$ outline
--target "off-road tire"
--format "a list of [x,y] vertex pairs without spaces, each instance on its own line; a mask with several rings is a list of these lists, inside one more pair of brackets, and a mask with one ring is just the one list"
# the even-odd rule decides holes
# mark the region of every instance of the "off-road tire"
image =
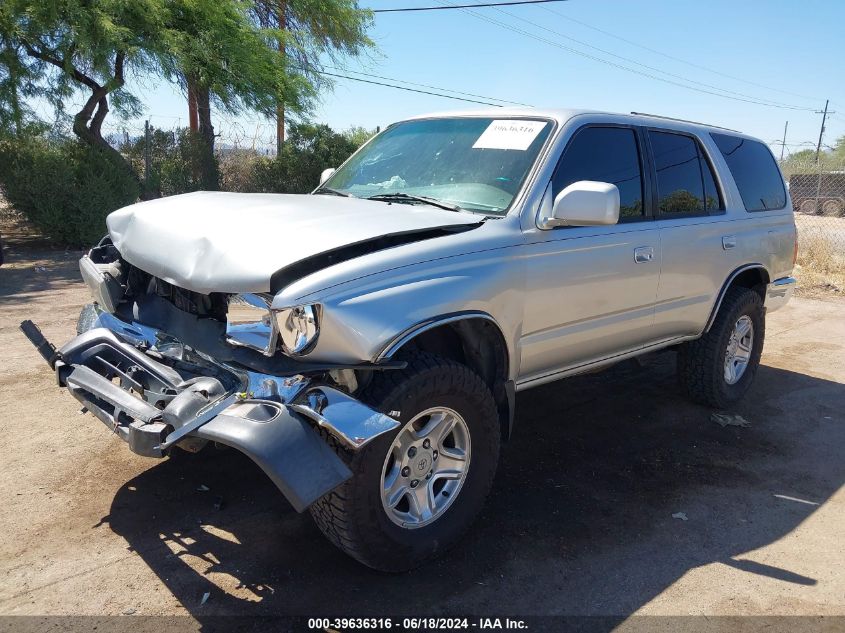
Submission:
[[[694,401],[717,408],[725,408],[741,399],[749,389],[758,368],[765,336],[765,312],[762,299],[757,291],[741,287],[733,287],[727,291],[711,329],[698,339],[681,345],[677,357],[677,367],[680,384],[687,396]],[[752,320],[754,334],[749,363],[739,380],[730,385],[724,376],[724,363],[731,334],[736,323],[745,314]]]
[[371,568],[388,572],[399,572],[409,570],[438,555],[458,541],[477,517],[490,490],[497,466],[501,433],[496,405],[491,391],[478,375],[464,365],[426,353],[416,353],[409,357],[407,369],[386,371],[375,376],[360,398],[381,412],[393,415],[403,426],[424,410],[438,405],[453,409],[463,418],[470,433],[472,452],[466,478],[454,502],[434,522],[416,529],[406,529],[396,524],[388,517],[381,500],[381,478],[386,456],[401,428],[377,438],[358,452],[347,451],[332,438],[326,438],[354,473],[352,478],[314,503],[309,510],[318,527],[329,540],[344,552]]

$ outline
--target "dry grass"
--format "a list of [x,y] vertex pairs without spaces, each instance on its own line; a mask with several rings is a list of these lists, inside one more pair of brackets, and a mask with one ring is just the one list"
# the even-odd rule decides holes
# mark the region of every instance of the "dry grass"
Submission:
[[811,216],[796,214],[799,249],[795,275],[799,282],[798,293],[804,296],[815,296],[825,293],[845,294],[845,218]]

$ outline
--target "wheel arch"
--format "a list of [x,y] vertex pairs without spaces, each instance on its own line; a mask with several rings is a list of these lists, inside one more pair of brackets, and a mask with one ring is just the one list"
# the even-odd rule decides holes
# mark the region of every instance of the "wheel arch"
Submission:
[[733,271],[728,277],[721,289],[709,317],[703,333],[709,332],[714,322],[726,294],[731,287],[743,287],[754,290],[760,294],[765,301],[766,287],[771,281],[770,276],[764,265],[757,263],[743,265]]
[[504,333],[498,323],[490,314],[480,311],[465,311],[441,316],[415,324],[394,337],[377,356],[376,361],[390,359],[405,350],[414,349],[428,352],[463,364],[474,370],[491,389],[498,409],[503,439],[509,439],[512,430],[514,414],[515,390],[514,382],[510,380],[511,356]]

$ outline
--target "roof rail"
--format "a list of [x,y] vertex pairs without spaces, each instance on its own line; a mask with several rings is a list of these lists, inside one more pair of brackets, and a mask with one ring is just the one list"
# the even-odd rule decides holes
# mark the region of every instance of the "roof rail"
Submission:
[[631,111],[630,114],[640,116],[644,116],[661,119],[695,124],[733,132],[740,134],[743,132],[733,129],[706,123],[660,115]]

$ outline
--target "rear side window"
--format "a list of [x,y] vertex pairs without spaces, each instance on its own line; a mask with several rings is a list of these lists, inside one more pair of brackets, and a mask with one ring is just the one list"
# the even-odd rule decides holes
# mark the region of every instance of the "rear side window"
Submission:
[[649,135],[656,172],[658,196],[658,207],[661,214],[704,214],[721,208],[719,196],[714,177],[710,165],[703,155],[698,142],[692,137],[680,134],[650,130]]
[[620,220],[627,218],[638,218],[643,216],[643,185],[639,150],[635,132],[632,128],[614,127],[589,127],[579,130],[569,144],[558,165],[553,182],[553,191],[555,195],[572,183],[583,180],[606,182],[616,185],[620,193]]
[[786,206],[786,195],[783,181],[772,154],[766,146],[759,142],[734,136],[712,133],[712,137],[728,165],[738,188],[747,211],[759,211],[781,209]]

